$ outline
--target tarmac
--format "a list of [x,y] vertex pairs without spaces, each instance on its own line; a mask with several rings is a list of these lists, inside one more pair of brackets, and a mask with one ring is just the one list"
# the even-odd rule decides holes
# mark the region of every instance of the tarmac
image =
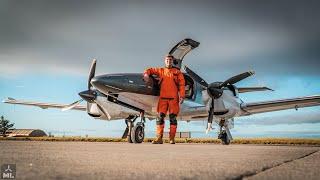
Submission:
[[304,146],[249,145],[233,145],[201,144],[177,144],[173,145],[169,144],[155,145],[148,143],[137,144],[119,143],[93,142],[56,142],[34,141],[0,141],[0,165],[7,164],[16,164],[16,178],[19,179],[150,179],[154,180],[159,179],[165,180],[174,179],[266,179],[320,179],[320,147]]

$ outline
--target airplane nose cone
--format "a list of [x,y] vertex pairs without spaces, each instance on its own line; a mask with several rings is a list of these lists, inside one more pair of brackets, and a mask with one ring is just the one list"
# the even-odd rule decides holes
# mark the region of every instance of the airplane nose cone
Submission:
[[91,103],[94,102],[94,101],[96,97],[96,93],[94,91],[90,90],[85,90],[87,91],[83,91],[79,93],[79,96],[86,101]]

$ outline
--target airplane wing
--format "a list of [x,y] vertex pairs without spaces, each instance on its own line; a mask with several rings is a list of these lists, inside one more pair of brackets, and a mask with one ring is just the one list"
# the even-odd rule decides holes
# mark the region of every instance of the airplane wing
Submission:
[[[61,109],[66,108],[70,105],[68,104],[60,104],[50,103],[34,102],[21,100],[17,100],[10,97],[3,101],[4,103],[13,104],[26,105],[31,106],[35,106],[39,107],[43,109],[54,108]],[[73,110],[77,110],[86,111],[86,106],[82,105],[77,105],[72,108]]]
[[245,112],[243,115],[248,115],[260,113],[275,111],[290,109],[296,109],[305,107],[318,106],[320,105],[320,95],[316,95],[312,96],[309,96],[296,98],[290,99],[285,99],[269,101],[259,102],[249,103],[245,103],[241,105],[241,109]]

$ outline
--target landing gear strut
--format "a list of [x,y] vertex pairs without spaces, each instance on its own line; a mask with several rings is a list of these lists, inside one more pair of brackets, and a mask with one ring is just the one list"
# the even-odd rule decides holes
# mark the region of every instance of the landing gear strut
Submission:
[[145,135],[144,129],[145,125],[144,126],[145,121],[144,112],[141,112],[140,115],[141,121],[134,125],[134,123],[138,117],[137,115],[130,115],[125,121],[127,125],[127,126],[123,135],[122,138],[127,138],[127,141],[130,143],[142,143],[144,139]]
[[132,143],[131,136],[132,126],[133,128],[134,123],[138,116],[136,115],[131,115],[125,119],[125,121],[126,125],[127,125],[123,135],[122,137],[123,139],[126,138],[127,140],[127,142]]
[[220,130],[220,132],[218,136],[218,139],[221,139],[222,144],[225,145],[229,145],[232,139],[232,137],[228,127],[225,123],[227,122],[223,119],[219,122]]

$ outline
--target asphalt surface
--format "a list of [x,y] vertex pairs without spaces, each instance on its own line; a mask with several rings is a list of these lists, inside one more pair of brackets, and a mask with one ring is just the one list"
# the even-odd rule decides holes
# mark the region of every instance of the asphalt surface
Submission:
[[278,146],[246,145],[231,145],[227,146],[210,144],[177,144],[173,145],[167,144],[159,145],[155,145],[148,143],[139,144],[92,142],[52,142],[20,141],[0,141],[0,165],[5,164],[16,164],[16,178],[19,179],[150,179],[154,180],[159,179],[259,179],[320,179],[320,147],[302,146]]

